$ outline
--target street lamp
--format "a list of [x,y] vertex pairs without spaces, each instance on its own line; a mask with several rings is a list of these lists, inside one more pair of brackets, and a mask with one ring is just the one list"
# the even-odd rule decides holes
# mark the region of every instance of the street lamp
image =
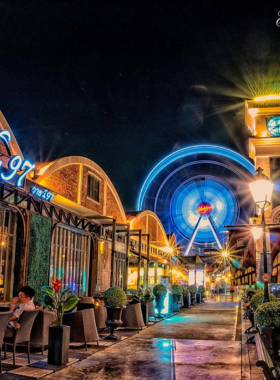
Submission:
[[[255,205],[261,209],[261,225],[263,241],[263,256],[264,274],[268,273],[267,272],[267,258],[266,235],[265,210],[271,203],[271,201],[274,185],[273,183],[266,175],[262,174],[263,170],[259,167],[256,171],[257,173],[255,177],[255,181],[249,184],[250,188],[254,201]],[[263,303],[269,302],[268,281],[264,281],[264,296]]]

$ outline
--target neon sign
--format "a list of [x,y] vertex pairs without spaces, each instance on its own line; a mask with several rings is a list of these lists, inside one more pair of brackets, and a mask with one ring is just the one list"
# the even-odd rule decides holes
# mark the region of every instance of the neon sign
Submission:
[[44,199],[48,201],[52,201],[54,194],[45,189],[45,190],[40,189],[34,186],[32,188],[31,186],[30,192],[34,195],[40,198]]
[[[2,172],[3,165],[3,161],[0,159],[0,176],[1,180],[6,181],[11,181],[18,174],[15,184],[18,187],[22,187],[27,174],[33,170],[35,170],[36,166],[27,160],[23,160],[20,155],[16,155],[9,158],[8,164],[8,169],[9,169],[8,173]],[[11,154],[9,144],[11,140],[11,135],[9,131],[5,130],[0,132],[0,140],[2,140],[10,156]]]
[[197,209],[197,213],[200,213],[202,215],[210,213],[213,209],[213,205],[212,207],[210,204],[203,202],[203,203],[199,205]]

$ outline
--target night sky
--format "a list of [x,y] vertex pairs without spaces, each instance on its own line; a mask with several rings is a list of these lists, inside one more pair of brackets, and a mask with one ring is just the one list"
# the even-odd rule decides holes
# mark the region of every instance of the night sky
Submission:
[[145,177],[160,159],[180,148],[199,143],[214,143],[230,147],[246,156],[248,135],[244,123],[244,100],[266,92],[279,93],[280,28],[276,24],[280,7],[279,1],[263,1],[260,5],[255,1],[163,1],[107,0],[93,1],[36,1],[8,0],[0,2],[0,108],[11,127],[26,157],[35,161],[45,161],[68,155],[80,155],[90,158],[104,169],[115,186],[126,210],[135,209],[137,196]]

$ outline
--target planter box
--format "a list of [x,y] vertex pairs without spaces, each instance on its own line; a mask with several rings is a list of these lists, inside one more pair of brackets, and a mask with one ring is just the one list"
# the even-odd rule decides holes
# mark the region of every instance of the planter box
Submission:
[[196,299],[197,303],[201,303],[201,294],[202,293],[198,292],[196,294]]
[[49,326],[49,334],[48,357],[48,364],[51,364],[60,366],[65,364],[68,362],[69,354],[70,332],[70,326]]
[[175,312],[179,312],[180,310],[181,305],[180,301],[181,299],[181,295],[173,294],[172,297],[172,311]]
[[190,308],[191,304],[191,297],[189,293],[188,295],[184,295],[183,298],[183,308]]

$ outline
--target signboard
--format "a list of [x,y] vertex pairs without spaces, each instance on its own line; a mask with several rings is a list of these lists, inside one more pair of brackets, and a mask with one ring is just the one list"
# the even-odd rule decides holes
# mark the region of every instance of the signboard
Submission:
[[213,209],[213,208],[214,207],[209,204],[205,202],[204,202],[200,204],[197,209],[197,213],[200,213],[201,215],[210,213]]
[[29,172],[35,170],[36,166],[27,160],[23,160],[20,155],[11,156],[10,152],[9,142],[11,141],[11,135],[9,131],[5,130],[0,132],[0,140],[2,140],[8,152],[11,157],[8,162],[8,171],[3,171],[3,161],[4,160],[0,159],[0,176],[1,180],[6,181],[10,181],[15,179],[15,185],[18,187],[23,187],[26,176]]
[[269,282],[270,280],[270,275],[268,273],[264,273],[262,276],[262,280],[265,282]]
[[52,201],[54,194],[49,191],[46,188],[45,190],[37,188],[38,187],[33,186],[32,188],[31,186],[30,192],[34,195],[38,197],[48,201]]

